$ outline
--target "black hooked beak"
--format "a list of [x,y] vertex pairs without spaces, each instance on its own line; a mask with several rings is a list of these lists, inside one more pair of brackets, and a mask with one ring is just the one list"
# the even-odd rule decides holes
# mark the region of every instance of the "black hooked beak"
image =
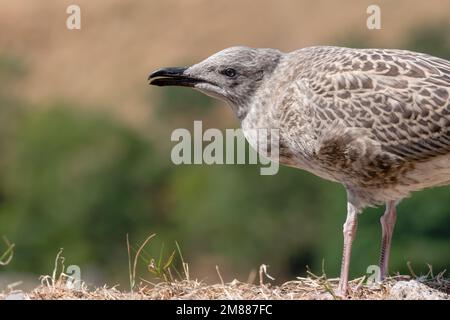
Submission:
[[163,68],[155,71],[150,74],[148,78],[150,82],[149,84],[159,86],[180,86],[193,87],[197,83],[202,82],[201,80],[194,78],[184,74],[187,68],[174,67],[170,67],[168,68]]

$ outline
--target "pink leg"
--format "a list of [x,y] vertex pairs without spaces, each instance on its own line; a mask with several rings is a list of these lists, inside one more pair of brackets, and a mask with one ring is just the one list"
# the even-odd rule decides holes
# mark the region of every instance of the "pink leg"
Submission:
[[350,262],[352,243],[356,235],[358,210],[350,203],[348,203],[347,218],[345,223],[343,227],[344,243],[342,263],[340,281],[338,290],[340,295],[345,296],[348,290],[348,279]]
[[386,209],[384,215],[380,219],[382,227],[382,240],[380,258],[380,263],[381,281],[388,275],[388,268],[390,251],[392,236],[394,228],[396,221],[396,209],[397,201],[390,201],[386,203]]

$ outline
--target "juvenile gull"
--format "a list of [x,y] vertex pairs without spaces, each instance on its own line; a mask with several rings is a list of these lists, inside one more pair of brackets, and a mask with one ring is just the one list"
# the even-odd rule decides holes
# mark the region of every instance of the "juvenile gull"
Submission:
[[380,265],[382,279],[388,274],[388,264],[391,241],[396,218],[396,205],[413,191],[450,184],[450,61],[425,54],[402,50],[378,49],[358,49],[324,46],[305,48],[289,53],[283,53],[274,49],[256,49],[245,47],[232,47],[215,54],[203,61],[188,68],[166,68],[155,71],[149,76],[150,84],[160,86],[174,85],[191,87],[228,103],[236,115],[250,144],[257,150],[257,141],[246,133],[253,129],[276,129],[279,133],[279,161],[283,164],[306,170],[326,179],[342,183],[347,191],[347,218],[343,226],[344,244],[339,290],[344,296],[347,292],[349,267],[352,243],[356,234],[357,216],[365,207],[386,204],[386,210],[381,218],[382,234]]

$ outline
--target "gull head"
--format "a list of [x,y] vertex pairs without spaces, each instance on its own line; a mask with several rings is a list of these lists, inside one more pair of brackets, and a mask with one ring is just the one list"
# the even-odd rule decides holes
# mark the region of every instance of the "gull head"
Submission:
[[150,74],[149,79],[151,85],[162,86],[180,86],[191,87],[209,96],[225,101],[230,104],[239,118],[245,117],[246,107],[251,101],[260,86],[272,74],[279,62],[282,54],[280,51],[273,49],[241,47],[232,47],[223,50],[190,67],[173,67],[158,69]]

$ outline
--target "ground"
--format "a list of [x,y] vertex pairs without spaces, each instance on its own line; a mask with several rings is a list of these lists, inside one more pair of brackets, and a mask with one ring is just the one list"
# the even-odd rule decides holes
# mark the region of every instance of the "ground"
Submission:
[[[68,288],[65,282],[58,281],[54,283],[44,278],[40,286],[29,292],[9,290],[0,293],[0,300],[5,299],[36,300],[47,299],[56,300],[60,299],[103,300],[127,300],[132,299],[143,300],[178,299],[195,300],[199,299],[246,300],[322,300],[341,299],[334,292],[339,279],[326,279],[326,277],[311,276],[287,282],[279,286],[262,283],[256,285],[240,282],[236,280],[229,283],[224,283],[209,285],[193,280],[187,280],[168,282],[162,282],[154,284],[148,283],[143,283],[136,289],[127,292],[121,291],[116,288],[88,288],[83,285],[79,290]],[[450,300],[450,280],[439,275],[428,279],[423,278],[413,279],[409,276],[397,276],[389,278],[381,284],[367,285],[364,277],[351,281],[350,286],[351,291],[347,299],[362,300],[406,299],[421,300]]]
[[[63,248],[56,255],[54,268],[51,275],[41,276],[41,284],[36,288],[27,292],[17,289],[17,283],[8,286],[0,292],[0,300],[79,300],[128,300],[132,299],[141,300],[211,300],[322,300],[343,299],[336,292],[339,278],[328,278],[322,265],[322,275],[316,275],[307,268],[308,277],[298,277],[294,280],[276,286],[269,282],[275,279],[267,273],[267,266],[263,264],[259,269],[259,280],[256,275],[248,283],[235,280],[228,283],[224,282],[218,266],[216,266],[217,275],[221,281],[217,284],[209,284],[194,279],[190,274],[189,264],[185,262],[177,242],[178,253],[182,268],[180,273],[173,264],[176,251],[164,262],[161,258],[157,264],[153,258],[148,265],[148,271],[156,278],[155,282],[151,282],[140,277],[137,272],[138,262],[145,247],[156,234],[151,234],[139,247],[133,255],[131,246],[127,240],[129,260],[129,270],[130,290],[119,290],[119,286],[111,287],[106,286],[93,288],[69,275],[69,269],[64,266]],[[381,282],[370,276],[365,275],[349,282],[349,293],[346,299],[361,300],[383,300],[387,299],[404,300],[450,300],[450,278],[445,277],[446,270],[437,274],[433,273],[433,268],[429,264],[429,271],[426,275],[418,276],[408,263],[411,275],[396,275],[388,278]],[[12,259],[12,255],[6,259],[4,253],[1,260],[5,266]],[[12,244],[7,252],[12,252]]]

